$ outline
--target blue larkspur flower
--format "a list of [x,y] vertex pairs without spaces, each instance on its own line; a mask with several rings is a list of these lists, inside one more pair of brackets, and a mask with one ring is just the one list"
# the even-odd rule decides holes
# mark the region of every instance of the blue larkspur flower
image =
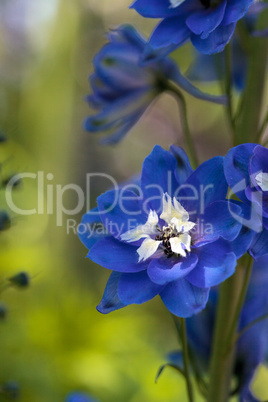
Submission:
[[[243,203],[243,207],[245,214],[245,218],[242,222],[244,225],[243,232],[243,236],[248,236],[248,239],[251,240],[249,251],[252,256],[256,259],[268,253],[268,149],[260,145],[250,143],[239,145],[231,149],[225,157],[224,167],[226,179],[231,189]],[[237,240],[239,243],[239,236]]]
[[[89,250],[88,257],[97,264],[113,271],[107,284],[102,300],[97,309],[104,314],[131,304],[142,304],[159,294],[167,308],[174,314],[181,317],[191,316],[203,309],[207,301],[210,287],[217,285],[234,273],[236,261],[248,248],[242,240],[237,250],[232,248],[232,243],[241,231],[241,225],[230,213],[229,203],[225,200],[227,185],[224,175],[222,157],[216,157],[202,164],[193,172],[186,154],[182,149],[172,145],[169,152],[156,145],[152,152],[144,161],[141,177],[141,186],[138,192],[130,191],[130,187],[109,191],[98,197],[96,208],[85,214],[79,228],[80,239]],[[232,204],[233,212],[238,215],[242,212],[240,205]]]
[[[233,375],[237,380],[238,384],[237,391],[241,402],[257,402],[258,400],[252,393],[250,386],[256,370],[259,365],[268,361],[268,347],[267,343],[268,329],[268,319],[266,318],[249,328],[239,339],[236,346]],[[187,330],[187,338],[196,364],[202,375],[208,373],[211,354],[211,347],[213,343],[213,334],[215,322],[216,309],[218,297],[218,288],[214,288],[211,292],[206,308],[201,313],[186,320]],[[267,291],[268,281],[268,256],[264,256],[254,263],[252,274],[243,309],[240,315],[238,332],[242,331],[249,324],[268,313],[268,295]],[[172,352],[168,357],[169,362],[183,370],[183,361],[181,352]]]
[[181,88],[197,98],[221,104],[225,103],[225,97],[208,95],[203,93],[195,87],[182,75],[174,62],[170,59],[155,52],[156,60],[146,66],[139,61],[147,45],[146,41],[132,26],[124,25],[110,32],[108,36],[108,42],[95,57],[93,62],[95,71],[90,78],[93,94],[87,97],[88,102],[98,113],[87,118],[84,125],[86,130],[94,133],[107,132],[107,136],[103,143],[115,143],[121,140],[140,118],[147,108],[157,96],[167,89],[167,83],[170,79]]
[[[216,81],[220,79],[223,80],[226,74],[226,64],[225,55],[223,52],[211,55],[207,55],[194,50],[194,60],[186,76],[191,80],[203,81],[204,82]],[[249,60],[247,48],[239,35],[235,33],[231,42],[231,72],[232,84],[238,91],[242,91],[245,86]],[[244,23],[244,29],[246,29],[249,35],[258,36],[267,36],[267,32],[263,31],[256,31],[256,23],[257,17],[267,6],[267,4],[258,2],[251,5],[249,10],[243,21]]]
[[78,392],[74,392],[67,395],[65,402],[97,402],[97,400],[92,398],[92,397],[85,393]]
[[145,17],[163,19],[155,29],[150,40],[150,45],[154,48],[163,48],[168,52],[172,51],[183,44],[190,39],[195,48],[202,53],[207,54],[212,54],[222,51],[231,38],[234,32],[236,24],[247,12],[254,0],[136,0],[131,7],[135,9],[138,13]]

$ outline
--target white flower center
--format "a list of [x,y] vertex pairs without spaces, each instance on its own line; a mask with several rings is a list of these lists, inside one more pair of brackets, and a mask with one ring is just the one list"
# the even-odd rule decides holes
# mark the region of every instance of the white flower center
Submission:
[[260,187],[262,191],[268,191],[268,173],[259,172],[256,176],[255,179],[259,187]]
[[187,251],[190,252],[191,242],[191,237],[189,232],[195,225],[195,223],[189,221],[189,214],[175,198],[173,198],[173,204],[171,198],[167,193],[163,195],[163,209],[160,218],[166,222],[167,226],[160,227],[158,224],[159,218],[155,211],[150,210],[146,224],[137,226],[136,228],[128,231],[121,235],[121,240],[129,242],[134,242],[144,238],[143,242],[137,251],[139,256],[139,262],[144,261],[153,255],[158,249],[160,245],[163,251],[168,258],[176,254],[185,257]]

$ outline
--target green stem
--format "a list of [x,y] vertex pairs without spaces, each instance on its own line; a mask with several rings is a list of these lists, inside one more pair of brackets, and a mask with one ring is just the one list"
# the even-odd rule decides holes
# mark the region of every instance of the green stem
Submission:
[[[247,81],[242,100],[242,107],[236,122],[235,145],[243,143],[250,142],[254,142],[259,131],[259,124],[262,111],[263,100],[265,91],[265,81],[268,46],[268,42],[267,38],[249,37],[249,64]],[[261,13],[256,30],[257,29],[265,29],[267,22],[267,10]]]
[[192,135],[189,126],[187,115],[187,107],[185,99],[182,93],[178,88],[177,86],[170,82],[168,85],[168,89],[173,93],[175,94],[179,104],[180,110],[181,121],[184,137],[188,152],[190,161],[194,170],[198,165],[198,160],[194,145],[192,138]]
[[189,356],[188,352],[187,339],[186,322],[184,318],[180,318],[181,326],[181,334],[182,346],[183,356],[184,366],[184,370],[186,381],[188,396],[188,401],[190,402],[194,402],[194,398],[193,389],[191,381],[190,373]]
[[227,338],[226,345],[227,351],[231,344],[235,333],[236,333],[237,323],[238,325],[239,318],[245,299],[251,275],[253,263],[255,261],[249,255],[248,257],[248,263],[245,270],[245,274],[241,290],[236,308],[234,315],[233,322],[232,322],[228,337]]
[[235,127],[234,119],[233,104],[232,81],[232,75],[231,54],[231,48],[230,44],[226,46],[225,51],[225,64],[226,68],[225,79],[225,89],[227,96],[227,115],[232,132],[232,136],[234,139]]
[[[234,360],[235,346],[233,341],[236,335],[237,323],[238,320],[237,313],[240,308],[242,297],[245,293],[246,285],[244,284],[248,282],[248,277],[243,266],[239,266],[233,276],[221,284],[220,289],[219,302],[217,311],[215,328],[210,366],[210,381],[207,402],[224,402],[228,401],[231,389],[231,384]],[[231,346],[226,349],[226,342],[229,341]]]

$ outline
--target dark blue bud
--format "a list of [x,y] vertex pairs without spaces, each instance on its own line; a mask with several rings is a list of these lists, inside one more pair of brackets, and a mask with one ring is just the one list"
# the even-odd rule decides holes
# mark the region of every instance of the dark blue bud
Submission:
[[13,381],[9,381],[1,386],[0,391],[0,393],[7,397],[8,399],[12,399],[14,400],[19,398],[20,391],[17,382]]
[[22,182],[22,180],[18,174],[10,176],[3,180],[2,185],[6,187],[7,186],[12,186],[12,188],[17,188]]
[[3,143],[7,141],[7,138],[4,132],[0,131],[0,143]]
[[0,307],[0,320],[4,320],[6,317],[8,311],[7,307],[3,304],[1,302]]
[[0,210],[0,231],[2,231],[6,230],[10,228],[11,222],[10,218],[6,211],[2,210],[1,212]]
[[30,283],[30,279],[28,274],[24,272],[21,272],[10,278],[9,279],[9,280],[13,285],[17,287],[22,288],[28,287],[29,283]]

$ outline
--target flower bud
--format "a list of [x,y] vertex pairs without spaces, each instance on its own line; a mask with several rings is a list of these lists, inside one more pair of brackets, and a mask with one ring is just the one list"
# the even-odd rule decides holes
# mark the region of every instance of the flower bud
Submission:
[[11,222],[10,218],[7,213],[7,212],[3,210],[1,211],[0,212],[0,231],[2,231],[6,230],[10,228]]
[[5,396],[9,399],[14,400],[19,398],[19,387],[16,381],[9,381],[1,386],[0,391],[1,394]]
[[7,308],[3,303],[0,303],[0,320],[4,320],[6,317],[8,309]]
[[28,274],[24,272],[21,272],[10,278],[9,279],[10,283],[17,287],[22,288],[28,287],[30,282],[30,279]]

